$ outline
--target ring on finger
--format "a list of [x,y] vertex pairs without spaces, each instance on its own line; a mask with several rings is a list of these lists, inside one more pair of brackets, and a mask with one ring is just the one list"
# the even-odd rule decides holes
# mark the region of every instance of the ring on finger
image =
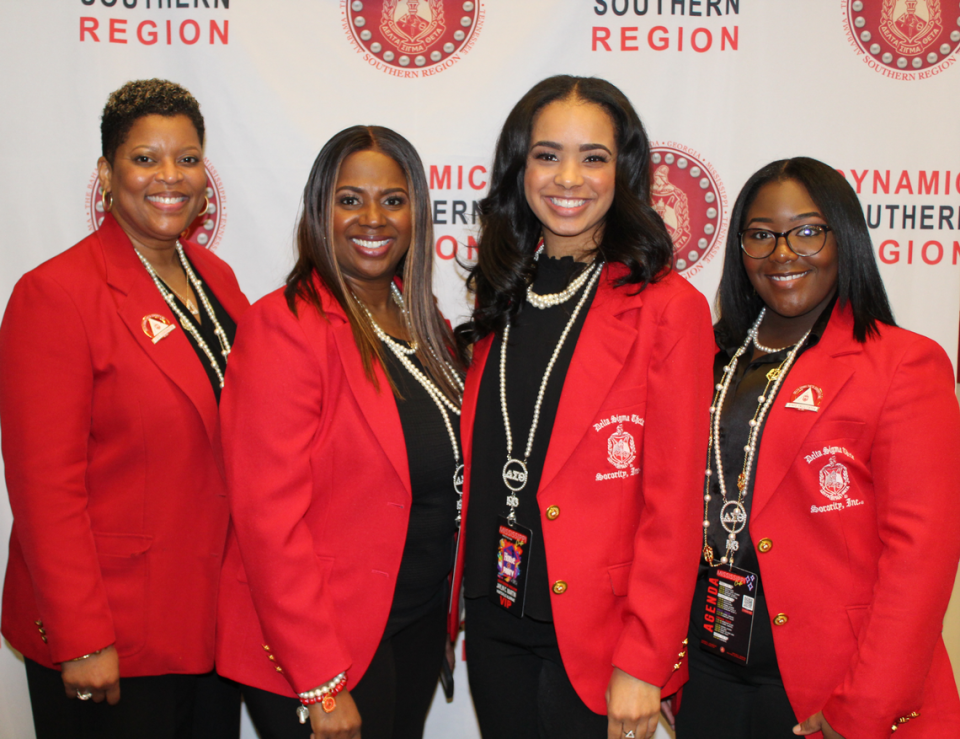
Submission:
[[79,689],[76,690],[76,696],[79,700],[84,701],[90,700],[94,694],[90,691],[82,691]]
[[629,730],[624,733],[625,739],[636,739],[636,735],[634,731],[633,730]]

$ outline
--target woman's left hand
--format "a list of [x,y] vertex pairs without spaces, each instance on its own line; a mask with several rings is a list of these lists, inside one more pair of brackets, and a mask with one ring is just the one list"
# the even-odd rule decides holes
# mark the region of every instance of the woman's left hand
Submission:
[[626,737],[640,739],[650,739],[656,730],[661,707],[660,700],[660,688],[633,677],[615,666],[606,693],[608,721],[608,739],[622,739]]
[[822,731],[824,739],[844,739],[839,733],[833,730],[821,712],[818,712],[793,728],[793,733],[797,735],[804,736],[811,734],[817,731]]

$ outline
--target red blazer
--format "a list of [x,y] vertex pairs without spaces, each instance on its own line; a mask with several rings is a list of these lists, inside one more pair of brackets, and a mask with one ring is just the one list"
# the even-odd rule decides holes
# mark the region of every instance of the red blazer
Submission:
[[[685,679],[685,638],[696,573],[701,527],[702,482],[707,440],[713,346],[709,309],[703,296],[674,272],[636,295],[631,287],[615,288],[611,281],[624,272],[620,265],[605,267],[567,372],[537,496],[541,516],[550,582],[565,581],[566,591],[551,594],[555,626],[565,669],[580,697],[595,712],[606,714],[605,692],[613,666],[672,693]],[[502,466],[503,459],[473,460],[472,441],[478,391],[493,336],[478,342],[467,378],[462,417],[462,433],[465,461],[464,518],[468,515],[471,470],[474,463]],[[616,434],[630,435],[636,454],[629,462],[611,451]],[[463,540],[454,575],[454,594],[459,592],[463,564],[462,549],[473,544]],[[459,620],[455,607],[451,615],[451,632],[455,635]],[[551,506],[560,509],[552,519],[546,515]]]
[[244,684],[288,696],[314,688],[347,670],[348,690],[357,684],[370,663],[386,626],[405,541],[412,496],[404,437],[394,396],[380,365],[376,368],[379,392],[365,374],[349,321],[341,307],[318,280],[325,316],[304,301],[297,301],[298,317],[289,310],[281,289],[255,303],[240,325],[221,406],[224,453],[233,523],[221,578],[217,655],[218,671]]
[[[97,232],[27,274],[15,285],[0,330],[0,419],[7,488],[14,518],[3,596],[2,632],[12,645],[30,659],[49,667],[114,643],[119,651],[121,676],[207,672],[213,667],[216,592],[228,518],[219,452],[217,403],[203,366],[115,219],[108,215]],[[200,276],[232,317],[238,318],[248,304],[230,268],[210,251],[185,243],[186,252]],[[141,326],[144,316],[163,314],[177,328],[154,345]]]
[[[896,737],[960,737],[960,702],[941,635],[942,621],[951,593],[960,553],[960,420],[950,360],[936,343],[906,330],[880,325],[880,337],[861,344],[853,339],[851,314],[837,307],[819,343],[802,354],[790,372],[770,412],[761,441],[749,529],[757,549],[780,669],[789,699],[800,721],[821,710],[833,728],[849,739],[888,737],[896,720],[917,711],[920,716],[899,727]],[[817,412],[786,407],[797,389],[812,384],[822,396]]]

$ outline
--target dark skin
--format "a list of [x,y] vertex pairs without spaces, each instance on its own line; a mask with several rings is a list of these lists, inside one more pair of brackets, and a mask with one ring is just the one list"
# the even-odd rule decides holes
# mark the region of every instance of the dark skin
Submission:
[[[782,348],[796,343],[810,330],[836,294],[838,277],[837,244],[831,231],[822,250],[811,256],[802,257],[793,252],[782,237],[778,238],[773,254],[764,259],[755,259],[742,254],[742,261],[752,284],[767,306],[767,311],[758,333],[759,342],[772,348]],[[746,214],[744,228],[766,228],[779,233],[803,224],[829,225],[803,185],[793,180],[771,182],[761,188]],[[821,731],[826,739],[844,739],[828,723],[822,712],[818,712],[794,727],[793,734],[806,735]],[[764,353],[755,348],[754,357]]]
[[201,142],[193,124],[186,115],[171,116],[147,115],[138,119],[116,151],[112,163],[102,157],[98,160],[98,174],[104,191],[112,197],[111,212],[136,249],[151,265],[163,281],[183,299],[188,297],[196,306],[198,302],[176,253],[177,239],[198,214],[204,203],[206,180]]
[[[336,186],[333,207],[333,237],[336,259],[348,286],[370,312],[383,331],[398,339],[409,340],[409,333],[401,312],[391,296],[391,284],[397,272],[397,266],[411,245],[413,217],[408,183],[401,167],[391,158],[377,149],[352,153],[342,163]],[[336,698],[336,708],[327,714],[319,703],[308,707],[313,739],[358,739],[361,735],[361,716],[349,691],[344,689]]]
[[[112,197],[111,212],[136,249],[150,264],[171,289],[196,303],[196,299],[176,252],[177,238],[203,207],[206,182],[201,143],[195,127],[186,115],[171,116],[147,115],[135,121],[126,138],[118,147],[111,163],[101,156],[98,162],[98,174],[104,191]],[[61,665],[65,693],[71,699],[81,693],[91,692],[94,703],[105,701],[114,706],[120,699],[119,659],[116,649],[112,645],[85,659],[65,662]]]

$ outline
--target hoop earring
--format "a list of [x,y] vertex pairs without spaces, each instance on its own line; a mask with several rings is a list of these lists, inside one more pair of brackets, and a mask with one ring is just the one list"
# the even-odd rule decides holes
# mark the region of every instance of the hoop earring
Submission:
[[111,192],[110,195],[110,202],[108,206],[107,201],[107,197],[108,193],[101,188],[101,203],[104,213],[108,212],[112,209],[113,201],[113,197]]
[[210,202],[209,197],[205,195],[205,205],[204,207],[201,211],[199,215],[205,215],[208,213],[210,206]]

